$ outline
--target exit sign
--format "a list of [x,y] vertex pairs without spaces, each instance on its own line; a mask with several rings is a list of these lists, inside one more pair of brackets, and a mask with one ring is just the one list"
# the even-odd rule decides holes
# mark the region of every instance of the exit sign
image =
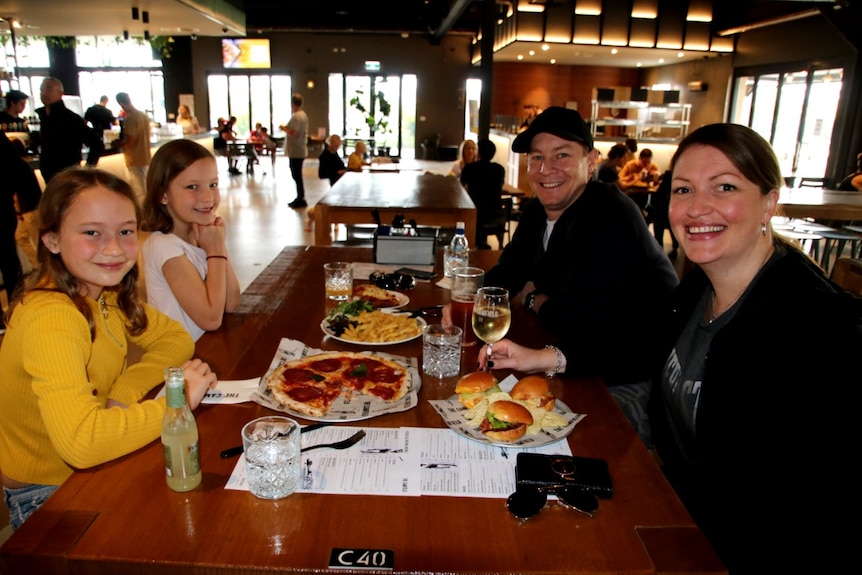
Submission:
[[368,71],[379,71],[381,66],[379,61],[365,61],[365,70]]

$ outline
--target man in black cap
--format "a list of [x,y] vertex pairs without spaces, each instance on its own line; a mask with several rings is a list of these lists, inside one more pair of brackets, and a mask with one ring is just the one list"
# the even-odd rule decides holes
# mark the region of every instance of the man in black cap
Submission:
[[[591,132],[577,111],[560,107],[549,107],[539,115],[513,142],[512,151],[527,154],[527,171],[531,189],[536,199],[525,207],[511,241],[506,245],[496,265],[486,273],[484,284],[507,287],[513,301],[527,307],[554,336],[553,346],[526,354],[524,349],[504,340],[493,345],[493,366],[535,372],[539,359],[550,359],[551,370],[575,377],[601,377],[643,438],[649,437],[645,411],[652,362],[649,344],[661,302],[679,282],[674,268],[649,231],[639,208],[615,186],[590,180],[598,159]],[[486,366],[483,353],[480,360]]]

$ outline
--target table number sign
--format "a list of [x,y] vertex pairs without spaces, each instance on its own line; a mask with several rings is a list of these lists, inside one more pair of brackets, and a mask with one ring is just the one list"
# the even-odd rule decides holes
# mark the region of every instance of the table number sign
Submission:
[[390,550],[376,549],[356,549],[332,548],[329,561],[329,568],[340,569],[394,570],[394,551]]

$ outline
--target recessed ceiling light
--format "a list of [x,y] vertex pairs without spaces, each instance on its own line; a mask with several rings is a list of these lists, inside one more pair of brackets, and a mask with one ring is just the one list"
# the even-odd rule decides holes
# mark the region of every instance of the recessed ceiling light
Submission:
[[611,54],[616,55],[618,53],[618,49],[617,48],[613,48],[611,51]]
[[660,58],[658,62],[659,64],[663,64],[665,60],[663,59],[665,58]]
[[548,44],[543,44],[541,48],[544,51],[548,51],[550,48]]

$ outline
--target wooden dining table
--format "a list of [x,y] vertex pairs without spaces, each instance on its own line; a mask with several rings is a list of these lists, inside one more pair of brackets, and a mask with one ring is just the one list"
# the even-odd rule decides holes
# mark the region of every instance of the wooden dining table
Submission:
[[[201,486],[187,493],[175,493],[166,486],[162,449],[159,440],[129,455],[91,469],[77,471],[0,549],[0,571],[4,574],[187,574],[360,573],[436,574],[727,573],[601,380],[556,377],[550,381],[552,390],[570,409],[587,415],[566,439],[574,455],[606,459],[613,480],[614,497],[602,500],[593,519],[553,503],[523,524],[509,515],[500,497],[294,494],[277,501],[259,499],[245,491],[224,489],[237,459],[222,459],[219,452],[238,443],[242,426],[251,419],[275,412],[254,402],[231,405],[201,405],[195,412],[200,435]],[[282,337],[292,338],[318,349],[362,351],[364,346],[343,343],[324,335],[319,325],[331,305],[324,299],[323,263],[333,260],[372,262],[372,250],[366,247],[286,247],[245,291],[239,311],[225,316],[224,326],[198,340],[196,352],[225,380],[258,378],[266,372]],[[373,428],[446,428],[428,400],[452,397],[457,378],[439,379],[423,375],[419,403],[411,409],[350,424]],[[390,569],[330,568],[330,557],[335,549],[384,551],[392,560]],[[533,315],[515,307],[510,335],[513,340],[536,346],[550,340]],[[448,302],[448,291],[432,282],[421,282],[407,292],[409,308]],[[407,357],[421,357],[421,338],[384,348],[386,352]],[[495,251],[471,252],[471,264],[487,269],[497,260]],[[463,352],[461,373],[475,370],[477,346]],[[501,379],[509,373],[500,369],[494,373]]]
[[319,246],[331,245],[333,240],[333,224],[375,224],[371,211],[378,210],[381,223],[390,224],[396,215],[404,215],[406,222],[414,218],[419,226],[454,227],[457,221],[465,221],[465,234],[470,238],[475,237],[476,207],[457,178],[411,171],[390,173],[384,171],[346,172],[314,207],[315,235],[315,244]]
[[820,188],[807,187],[793,188],[784,187],[780,190],[779,205],[782,215],[793,218],[812,218],[819,221],[841,222],[862,221],[862,193],[854,191],[849,192]]

